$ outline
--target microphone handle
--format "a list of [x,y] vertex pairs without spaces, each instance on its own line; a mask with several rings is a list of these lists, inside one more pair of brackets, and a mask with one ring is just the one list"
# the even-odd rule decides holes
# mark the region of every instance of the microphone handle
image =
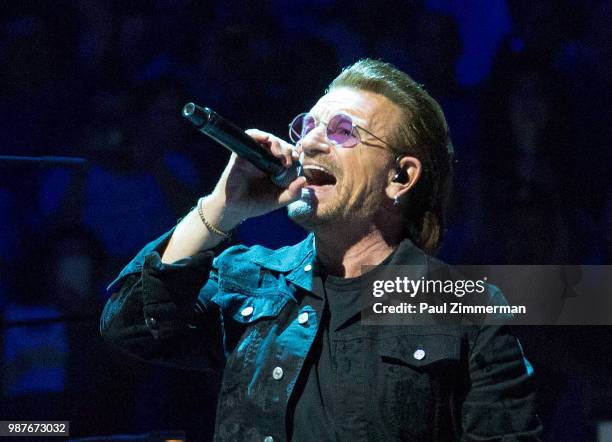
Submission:
[[268,174],[277,186],[285,188],[301,173],[301,166],[297,161],[288,169],[282,166],[281,162],[268,150],[262,146],[237,126],[222,117],[214,111],[206,107],[203,108],[192,103],[187,103],[182,110],[183,116],[190,120],[197,129],[231,151],[246,159],[259,169]]

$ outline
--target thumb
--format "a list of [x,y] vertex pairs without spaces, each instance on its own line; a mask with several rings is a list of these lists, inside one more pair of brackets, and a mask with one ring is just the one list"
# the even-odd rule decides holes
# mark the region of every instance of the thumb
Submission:
[[305,186],[307,181],[304,176],[300,176],[292,182],[290,184],[279,196],[278,203],[284,206],[300,198],[301,196],[301,189]]

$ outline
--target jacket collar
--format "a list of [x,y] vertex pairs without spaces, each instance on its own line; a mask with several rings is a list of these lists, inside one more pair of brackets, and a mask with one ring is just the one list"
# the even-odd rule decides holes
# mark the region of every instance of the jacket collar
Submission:
[[283,247],[265,256],[253,258],[253,262],[267,269],[279,272],[289,272],[299,267],[308,260],[309,263],[314,261],[315,252],[314,241],[314,234],[310,233],[303,241],[293,246]]
[[389,265],[422,265],[426,263],[428,256],[409,239],[405,238],[400,243],[388,264]]
[[[287,279],[296,285],[307,290],[312,291],[313,283],[313,272],[315,265],[316,252],[315,247],[315,238],[313,233],[309,233],[305,239],[296,245],[281,248],[263,257],[257,257],[253,258],[253,262],[264,268],[274,271],[288,273]],[[399,265],[424,264],[427,260],[427,255],[413,244],[408,238],[402,240],[392,257],[388,265]]]
[[[252,258],[254,262],[263,267],[274,271],[283,272],[289,272],[307,263],[313,263],[316,254],[314,233],[309,233],[305,239],[299,243],[293,246],[283,247],[263,257]],[[392,261],[388,264],[419,264],[423,263],[425,253],[414,245],[410,239],[404,238],[400,243],[394,254]]]
[[303,241],[293,246],[285,247],[279,249],[264,257],[253,258],[253,262],[267,269],[279,272],[288,273],[285,278],[295,285],[311,292],[313,291],[313,271],[316,252],[315,254],[314,234],[310,233]]

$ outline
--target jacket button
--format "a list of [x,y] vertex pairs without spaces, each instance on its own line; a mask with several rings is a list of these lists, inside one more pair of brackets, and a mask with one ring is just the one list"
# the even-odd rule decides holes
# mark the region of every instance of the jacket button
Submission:
[[299,324],[303,324],[307,323],[309,318],[309,314],[306,312],[302,312],[298,317],[298,322]]
[[158,326],[158,322],[155,317],[151,317],[146,317],[145,319],[145,323],[149,329],[156,329]]
[[263,442],[274,442],[274,438],[271,436],[266,436],[263,440]]
[[245,307],[241,312],[241,314],[243,317],[247,317],[253,314],[254,308],[251,306],[247,306],[249,307]]
[[413,354],[414,359],[419,360],[425,359],[424,358],[426,354],[424,350],[422,349],[417,349]]
[[312,265],[311,264],[307,264],[304,268],[305,273],[306,272],[308,272],[312,269]]
[[282,368],[280,367],[275,367],[273,370],[272,375],[273,379],[278,380],[280,380],[283,376],[284,373]]

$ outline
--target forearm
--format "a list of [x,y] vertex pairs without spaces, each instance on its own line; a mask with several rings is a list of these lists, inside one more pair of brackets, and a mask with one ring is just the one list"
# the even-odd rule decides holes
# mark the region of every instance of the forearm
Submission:
[[[187,214],[176,227],[162,256],[162,263],[171,263],[184,258],[192,256],[199,251],[213,249],[225,238],[207,228],[202,219],[196,207]],[[201,211],[208,223],[214,226],[218,229],[224,232],[229,232],[241,221],[238,217],[232,216],[230,212],[223,207],[223,203],[213,197],[209,197],[199,202]]]

